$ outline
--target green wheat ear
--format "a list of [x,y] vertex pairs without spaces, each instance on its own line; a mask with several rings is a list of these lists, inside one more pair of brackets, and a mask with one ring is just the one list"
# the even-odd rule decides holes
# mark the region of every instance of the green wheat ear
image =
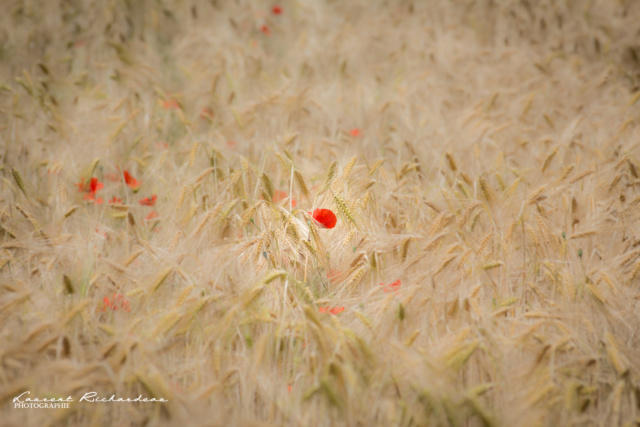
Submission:
[[65,274],[63,274],[63,283],[65,287],[65,292],[68,294],[72,294],[75,292],[73,284],[70,278]]
[[360,228],[356,222],[354,216],[351,211],[348,207],[345,201],[341,196],[337,194],[330,188],[329,189],[333,196],[339,211],[347,218],[351,221],[358,230],[360,230]]
[[15,181],[19,188],[20,189],[27,199],[29,199],[24,182],[21,176],[18,171],[14,168],[12,168],[11,171],[13,177]]
[[334,160],[330,165],[329,168],[326,179],[325,184],[328,187],[335,174],[338,164],[338,162]]
[[270,179],[266,173],[263,173],[261,177],[264,189],[269,197],[267,201],[272,201],[274,196],[274,188],[272,183]]
[[304,196],[308,199],[309,197],[309,191],[303,176],[302,175],[297,169],[294,173],[294,176],[296,180],[296,182],[300,190]]

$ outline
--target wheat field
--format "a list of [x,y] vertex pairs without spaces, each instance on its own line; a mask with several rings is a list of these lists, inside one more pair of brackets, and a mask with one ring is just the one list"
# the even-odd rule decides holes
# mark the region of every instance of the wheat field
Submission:
[[[5,0],[0,21],[0,418],[6,426],[133,426],[144,425],[223,426],[630,426],[640,424],[640,193],[640,2],[631,0],[294,1],[204,0]],[[69,408],[15,408],[15,397],[27,391],[35,398],[74,398]],[[78,401],[92,391],[101,397],[165,399],[164,403]],[[316,208],[335,212],[338,224],[329,229],[313,215]]]

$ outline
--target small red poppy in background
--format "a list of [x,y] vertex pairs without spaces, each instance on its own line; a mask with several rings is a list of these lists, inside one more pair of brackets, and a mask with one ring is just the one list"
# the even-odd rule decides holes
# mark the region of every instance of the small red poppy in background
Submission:
[[159,216],[157,212],[155,211],[151,211],[145,218],[145,220],[149,221],[158,217]]
[[92,177],[89,185],[90,187],[90,191],[93,193],[103,188],[103,183],[99,182],[97,178],[93,177]]
[[115,196],[114,196],[107,202],[110,204],[122,204],[122,200],[119,198]]
[[120,294],[113,294],[112,298],[104,297],[103,301],[104,305],[102,310],[103,312],[110,308],[114,311],[119,310],[130,311],[129,301]]
[[79,191],[82,191],[94,193],[99,190],[103,188],[103,184],[96,179],[98,178],[92,177],[88,183],[83,182],[75,184],[79,187]]
[[[289,194],[285,192],[280,190],[276,190],[273,198],[273,202],[276,203],[281,201],[287,198]],[[291,203],[291,207],[296,207],[297,203],[295,198],[292,198]]]
[[77,184],[79,191],[83,191],[87,193],[83,196],[84,200],[88,200],[98,204],[104,203],[102,198],[96,198],[96,192],[103,188],[103,183],[99,182],[97,178],[92,177],[88,184],[82,183]]
[[156,142],[155,144],[158,149],[167,149],[169,146],[170,145],[166,142],[158,141],[160,142]]
[[361,132],[360,129],[356,128],[352,129],[350,131],[351,136],[356,137],[360,136]]
[[230,148],[232,148],[237,144],[236,141],[231,140],[227,140],[229,141],[226,141],[226,145]]
[[156,202],[157,198],[157,196],[158,195],[154,194],[150,197],[148,197],[140,200],[139,202],[141,205],[148,206],[154,206]]
[[263,33],[268,36],[269,34],[270,36],[270,30],[268,26],[266,25],[262,25],[260,29],[262,33]]
[[118,175],[114,173],[109,173],[111,174],[105,174],[105,177],[108,181],[115,182],[119,181],[119,179]]
[[179,103],[174,99],[163,100],[163,108],[166,109],[176,109],[180,108]]
[[344,311],[345,307],[343,306],[341,307],[332,307],[334,308],[326,307],[319,307],[318,309],[320,313],[325,313],[329,312],[331,314],[336,315]]
[[393,292],[398,291],[401,285],[401,280],[396,280],[396,281],[390,284],[386,285],[384,283],[380,283],[380,286],[383,286],[383,290],[385,293],[388,292]]
[[125,182],[130,188],[135,189],[137,188],[142,184],[138,181],[132,176],[130,174],[126,169],[123,173]]
[[273,6],[272,11],[272,12],[274,15],[278,15],[282,14],[283,11],[281,7],[276,5],[277,6]]
[[315,209],[313,213],[309,212],[307,213],[310,215],[319,223],[325,228],[329,228],[330,229],[334,228],[337,222],[337,218],[335,214],[331,210],[327,209]]

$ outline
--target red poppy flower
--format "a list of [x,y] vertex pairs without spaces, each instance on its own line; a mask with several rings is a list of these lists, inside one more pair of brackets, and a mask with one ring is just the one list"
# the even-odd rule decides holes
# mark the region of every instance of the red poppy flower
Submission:
[[99,182],[97,178],[93,177],[92,179],[91,177],[90,188],[91,192],[95,193],[97,191],[103,188],[103,183]]
[[336,315],[344,311],[345,307],[343,306],[341,307],[335,307],[330,310],[330,313],[334,315]]
[[125,182],[130,188],[135,189],[141,185],[142,184],[138,181],[132,176],[130,174],[126,169],[123,173]]
[[151,211],[144,219],[148,221],[156,218],[159,216],[157,212],[155,211]]
[[356,128],[350,130],[350,134],[354,137],[356,137],[360,136],[361,132],[360,129]]
[[226,141],[226,145],[230,148],[232,148],[237,144],[236,141],[231,140],[227,140],[229,141]]
[[180,107],[178,102],[174,99],[168,99],[163,102],[163,108],[166,109],[177,109]]
[[129,301],[120,294],[113,294],[112,298],[104,297],[103,301],[104,305],[102,310],[103,312],[110,308],[114,311],[118,310],[118,309],[126,311],[130,311]]
[[[312,215],[314,219],[324,227],[330,229],[334,228],[337,222],[337,218],[335,214],[331,210],[327,209],[315,209]],[[311,211],[307,213],[311,216]]]
[[380,283],[380,286],[383,286],[383,291],[386,292],[393,292],[398,291],[401,285],[401,280],[396,280],[396,281],[388,285],[383,284],[385,283]]
[[113,196],[108,202],[110,204],[122,204],[122,200],[121,199],[116,197],[117,196]]
[[88,193],[84,195],[83,199],[95,202],[96,204],[100,204],[104,201],[100,198],[96,199],[96,192],[103,188],[103,183],[99,182],[97,178],[92,177],[88,184],[82,183],[77,184],[79,191],[83,191]]
[[262,25],[260,29],[265,35],[270,35],[270,30],[268,26],[266,25]]
[[341,307],[332,307],[334,308],[326,307],[319,307],[318,309],[320,313],[324,313],[328,312],[331,314],[336,315],[344,311],[345,307],[343,306]]
[[158,149],[167,149],[169,146],[170,145],[166,142],[156,142],[155,144]]
[[154,194],[150,197],[148,197],[140,200],[139,202],[141,205],[148,206],[154,206],[156,202],[157,198],[157,196],[158,195]]
[[283,9],[279,6],[274,6],[272,9],[272,13],[276,15],[278,15],[282,14]]

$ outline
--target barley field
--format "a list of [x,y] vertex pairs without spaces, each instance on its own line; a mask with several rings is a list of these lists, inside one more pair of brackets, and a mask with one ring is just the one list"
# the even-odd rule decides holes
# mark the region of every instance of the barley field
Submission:
[[[0,425],[15,426],[631,426],[640,424],[640,218],[640,2],[632,0],[506,0],[502,1],[260,0],[4,0],[0,30]],[[16,408],[16,396],[44,399],[73,398],[67,408]],[[141,397],[167,402],[110,402]]]

